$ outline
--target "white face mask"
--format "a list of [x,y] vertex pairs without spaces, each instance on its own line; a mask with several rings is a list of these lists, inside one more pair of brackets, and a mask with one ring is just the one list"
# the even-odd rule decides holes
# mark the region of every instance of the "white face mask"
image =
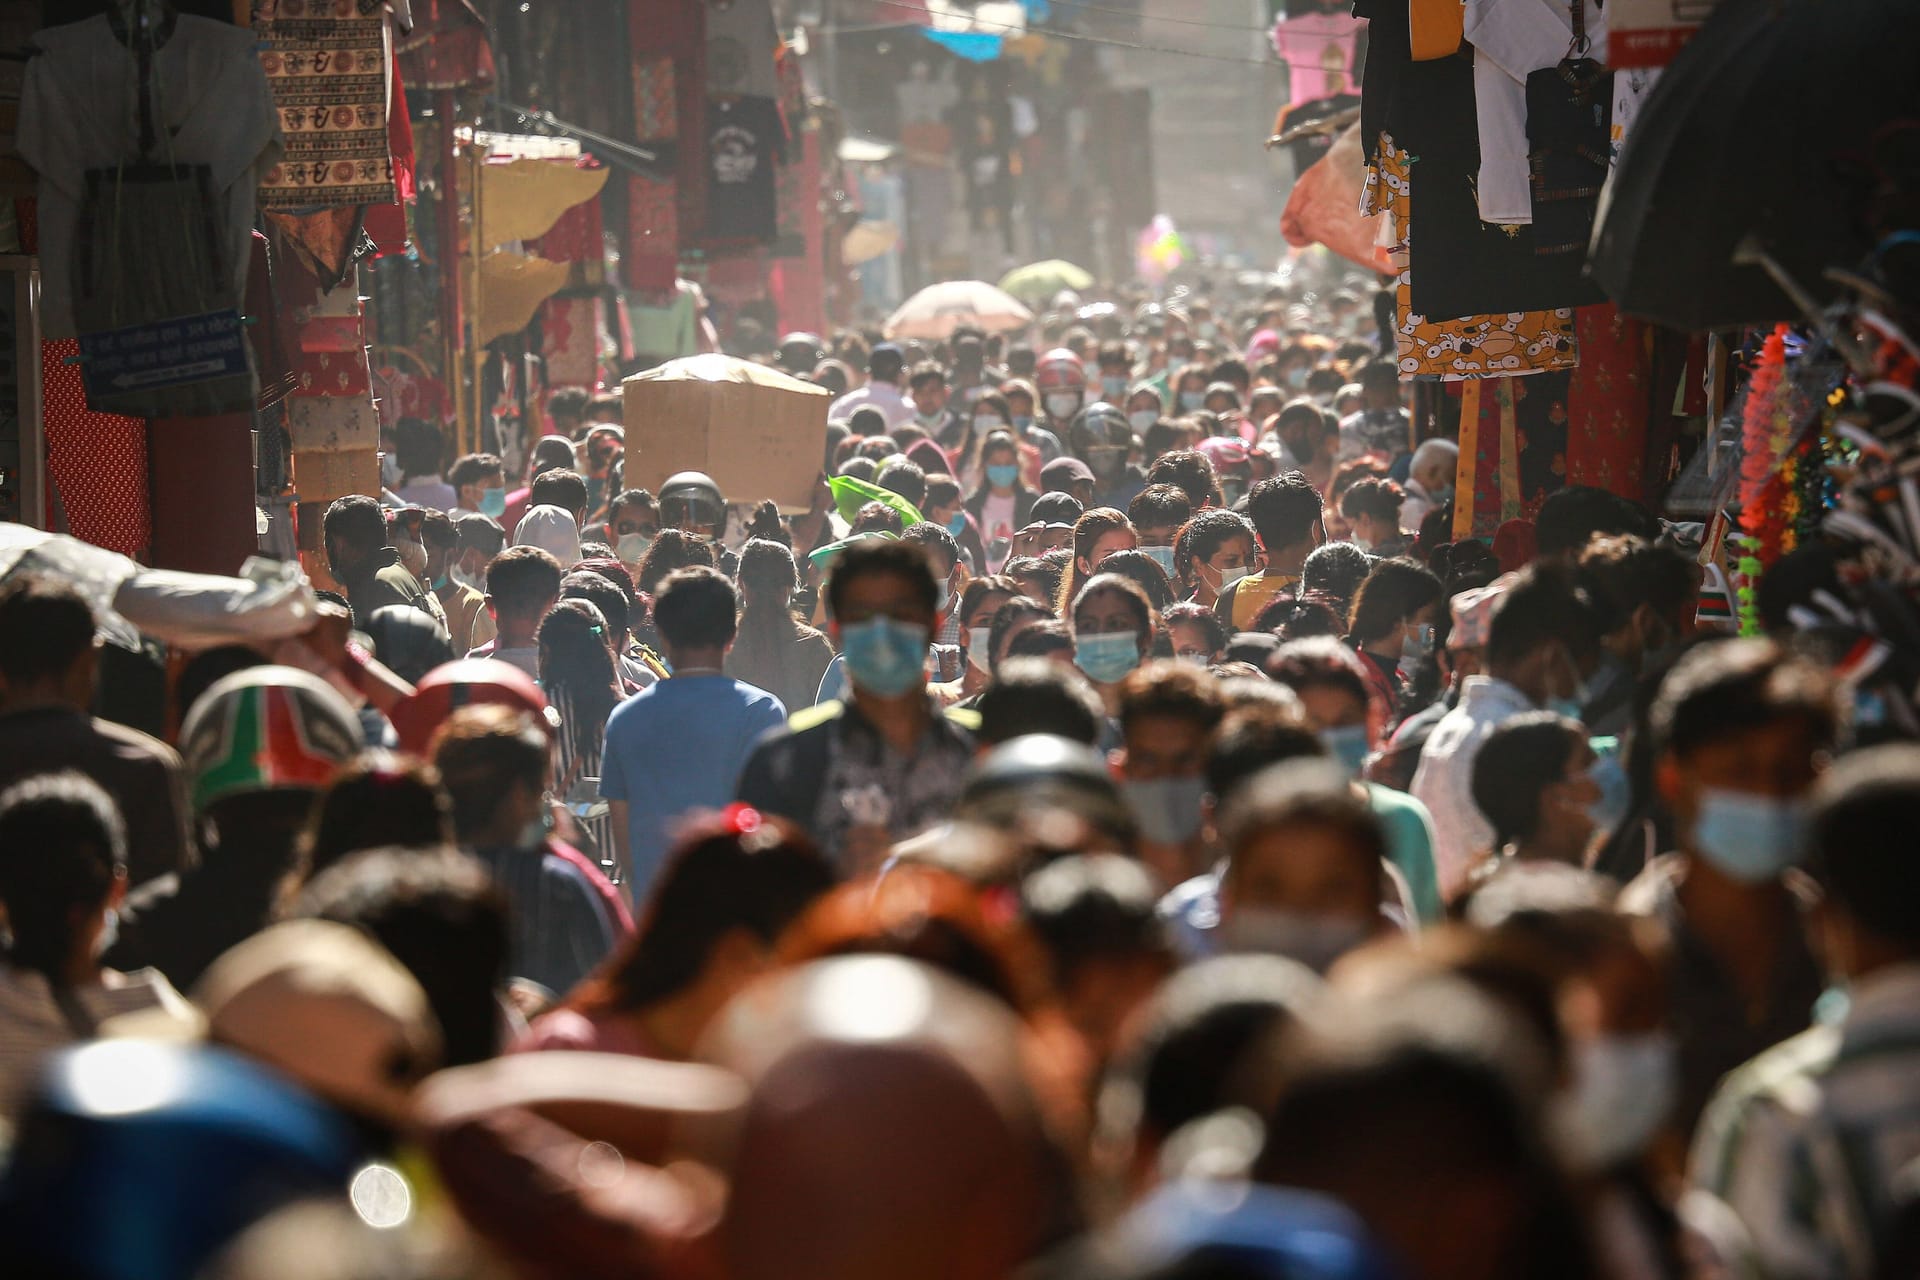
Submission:
[[999,429],[1005,425],[998,415],[990,413],[975,415],[972,419],[973,430],[978,434],[985,434]]
[[1071,394],[1056,393],[1045,396],[1045,405],[1050,416],[1059,421],[1070,419],[1080,409],[1081,397]]
[[1341,956],[1365,942],[1371,931],[1369,922],[1342,916],[1264,907],[1240,907],[1221,922],[1222,936],[1228,950],[1281,955],[1298,961],[1323,973]]
[[621,535],[618,540],[616,551],[619,559],[625,564],[638,565],[652,544],[653,539],[646,535],[637,532]]
[[484,574],[470,574],[462,567],[456,564],[449,570],[449,576],[453,582],[485,595]]
[[991,657],[990,642],[991,627],[975,627],[967,629],[967,655],[969,664],[976,670],[984,674],[989,674]]
[[396,454],[391,453],[382,453],[380,460],[381,485],[388,489],[395,489],[401,484],[402,478]]
[[1158,418],[1156,411],[1149,409],[1132,411],[1128,415],[1128,421],[1134,431],[1142,433],[1149,429]]
[[1572,1046],[1572,1083],[1550,1102],[1549,1131],[1563,1158],[1578,1171],[1595,1172],[1611,1168],[1641,1154],[1669,1113],[1676,1093],[1678,1051],[1674,1037],[1666,1031],[1624,1035],[1603,1035]]

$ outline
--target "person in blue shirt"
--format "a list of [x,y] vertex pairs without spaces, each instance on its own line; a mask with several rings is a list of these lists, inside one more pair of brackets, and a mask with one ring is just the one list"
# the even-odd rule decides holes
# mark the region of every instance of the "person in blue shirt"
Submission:
[[631,868],[629,886],[634,903],[643,903],[681,819],[700,809],[721,809],[731,801],[742,769],[759,738],[786,723],[787,709],[775,695],[724,675],[723,661],[736,636],[737,593],[731,581],[710,567],[689,567],[668,575],[656,596],[652,613],[673,675],[618,705],[608,718],[601,768],[600,795],[607,800],[621,865]]

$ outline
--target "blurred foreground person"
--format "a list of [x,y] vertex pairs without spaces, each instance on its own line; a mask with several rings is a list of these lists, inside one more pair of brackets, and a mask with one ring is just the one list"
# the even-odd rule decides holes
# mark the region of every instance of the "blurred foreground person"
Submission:
[[732,1187],[717,1237],[721,1264],[732,1280],[899,1280],[999,1280],[1064,1236],[1074,1225],[1063,1168],[1040,1123],[1022,1059],[1022,1025],[1005,1005],[923,965],[893,956],[863,955],[824,960],[752,987],[726,1011],[715,1030],[709,1056],[747,1079],[752,1095],[727,1167]]
[[130,894],[120,913],[118,941],[106,952],[106,963],[122,970],[153,966],[183,990],[192,986],[219,954],[264,927],[272,917],[284,879],[296,868],[300,842],[316,797],[363,747],[361,721],[339,693],[318,677],[282,665],[248,668],[217,681],[196,701],[187,716],[180,739],[189,775],[202,852],[200,863],[182,874],[164,877]]
[[7,923],[8,940],[0,966],[0,1121],[15,1118],[46,1054],[61,1045],[93,1038],[103,1019],[152,1008],[184,1016],[186,1004],[164,977],[149,968],[127,975],[103,966],[98,958],[126,889],[125,833],[109,795],[79,773],[60,773],[30,778],[0,792],[0,909]]
[[1920,805],[1920,748],[1903,745],[1877,748],[1843,758],[1812,794],[1809,868],[1825,893],[1815,918],[1829,977],[1847,993],[1845,1013],[1773,1047],[1725,1079],[1705,1115],[1693,1153],[1691,1180],[1724,1200],[1739,1217],[1751,1242],[1751,1256],[1739,1260],[1757,1276],[1834,1277],[1912,1274],[1884,1269],[1903,1193],[1909,1197],[1920,1151],[1920,866],[1914,859],[1912,826]]
[[834,875],[806,838],[786,822],[736,804],[721,815],[695,822],[682,834],[664,868],[638,931],[558,1008],[537,1020],[522,1049],[576,1049],[688,1061],[710,1022],[741,988],[772,966],[773,948],[790,923],[833,885]]
[[170,747],[131,728],[91,716],[97,660],[92,607],[71,586],[45,577],[23,575],[0,587],[0,789],[35,773],[73,769],[93,779],[113,796],[128,830],[129,884],[136,885],[191,864],[188,811],[180,759]]
[[549,738],[533,717],[502,706],[479,706],[456,711],[434,739],[433,758],[452,800],[457,837],[488,867],[513,904],[512,976],[529,980],[555,994],[568,990],[605,957],[627,930],[626,916],[615,891],[584,856],[551,838],[546,789],[550,779]]

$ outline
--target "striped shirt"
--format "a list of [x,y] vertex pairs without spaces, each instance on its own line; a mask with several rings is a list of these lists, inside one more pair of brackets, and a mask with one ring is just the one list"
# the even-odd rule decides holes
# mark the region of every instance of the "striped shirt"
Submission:
[[1883,969],[1853,984],[1844,1016],[1784,1041],[1728,1076],[1704,1116],[1693,1150],[1689,1180],[1729,1205],[1747,1230],[1749,1257],[1740,1260],[1746,1274],[1771,1278],[1853,1277],[1873,1274],[1874,1242],[1892,1220],[1897,1174],[1920,1157],[1920,962]]
[[71,989],[69,1006],[64,1010],[42,974],[0,964],[0,1122],[10,1122],[31,1095],[45,1058],[55,1050],[89,1037],[85,1033],[114,1018],[156,1010],[178,1018],[184,1026],[191,1016],[187,1002],[156,969],[143,969],[130,973],[102,969],[98,983]]

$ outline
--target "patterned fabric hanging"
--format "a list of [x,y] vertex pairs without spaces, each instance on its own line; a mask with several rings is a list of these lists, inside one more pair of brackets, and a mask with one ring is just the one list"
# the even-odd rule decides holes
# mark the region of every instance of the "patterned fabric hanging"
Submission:
[[265,46],[259,55],[279,113],[286,151],[260,182],[259,203],[267,209],[309,209],[367,204],[395,204],[398,199],[389,137],[386,14],[378,9],[364,15],[354,0],[254,0],[252,27]]

